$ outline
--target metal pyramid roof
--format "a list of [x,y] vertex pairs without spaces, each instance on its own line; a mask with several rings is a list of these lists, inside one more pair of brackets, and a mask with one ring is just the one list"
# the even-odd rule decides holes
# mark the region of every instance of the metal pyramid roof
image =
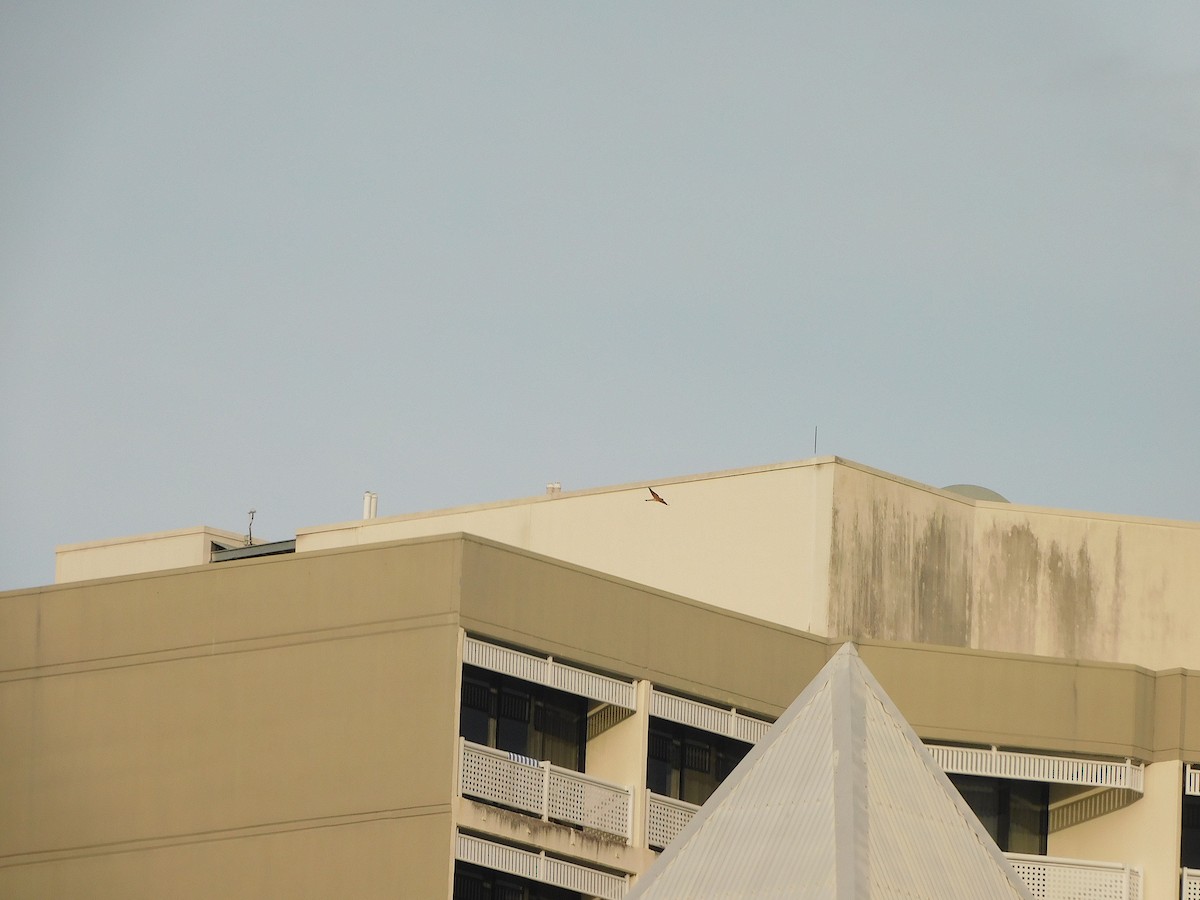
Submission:
[[627,900],[742,900],[746,898],[824,898],[840,900],[1027,898],[1031,897],[995,844],[850,644],[841,648],[627,895]]

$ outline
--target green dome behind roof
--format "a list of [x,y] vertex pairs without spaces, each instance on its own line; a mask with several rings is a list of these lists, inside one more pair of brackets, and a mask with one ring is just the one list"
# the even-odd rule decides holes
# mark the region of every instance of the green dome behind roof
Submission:
[[952,484],[941,489],[973,499],[978,500],[1009,503],[1008,499],[988,488],[972,484]]

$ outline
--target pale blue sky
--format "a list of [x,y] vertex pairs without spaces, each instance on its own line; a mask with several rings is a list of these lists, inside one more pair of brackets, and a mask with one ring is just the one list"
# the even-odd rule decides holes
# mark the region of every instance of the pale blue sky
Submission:
[[538,494],[554,479],[566,490],[810,457],[817,424],[821,450],[936,485],[981,482],[1017,502],[1171,518],[1200,519],[1200,43],[1200,5],[1195,0],[968,3],[197,3],[0,3],[0,375],[5,424],[0,437],[0,589],[51,582],[54,545],[201,524],[241,531],[255,507],[255,535],[283,540],[300,527],[358,517],[364,489],[378,491],[380,515]]

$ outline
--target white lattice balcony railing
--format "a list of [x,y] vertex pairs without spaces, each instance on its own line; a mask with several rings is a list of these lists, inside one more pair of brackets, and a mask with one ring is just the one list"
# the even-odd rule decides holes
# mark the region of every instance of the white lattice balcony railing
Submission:
[[629,877],[616,875],[548,856],[544,853],[536,853],[497,843],[459,832],[456,837],[456,858],[462,861],[536,881],[579,892],[583,895],[611,900],[622,900],[629,888]]
[[1141,868],[1120,864],[1011,853],[1005,853],[1006,858],[1036,900],[1075,900],[1082,897],[1091,900],[1142,900]]
[[1200,870],[1183,868],[1181,871],[1181,896],[1182,900],[1200,900]]
[[1200,796],[1200,767],[1189,764],[1185,770],[1185,794],[1192,795]]
[[467,637],[464,642],[463,663],[505,674],[632,710],[636,710],[636,687],[633,683],[566,665],[551,658],[531,655],[473,638]]
[[700,807],[684,801],[660,795],[647,791],[647,843],[652,848],[665,849],[671,842],[690,822]]
[[651,715],[750,743],[755,743],[763,737],[770,728],[772,723],[742,714],[735,709],[728,709],[707,704],[653,689],[651,699]]
[[1127,789],[1140,793],[1144,793],[1144,765],[1127,760],[1119,762],[1055,756],[990,749],[959,747],[929,744],[927,748],[944,771],[951,773],[990,776],[1012,779],[1077,785]]
[[549,820],[576,825],[629,840],[632,835],[632,792],[630,788],[601,780],[585,774],[473,743],[460,738],[459,795],[490,801]]

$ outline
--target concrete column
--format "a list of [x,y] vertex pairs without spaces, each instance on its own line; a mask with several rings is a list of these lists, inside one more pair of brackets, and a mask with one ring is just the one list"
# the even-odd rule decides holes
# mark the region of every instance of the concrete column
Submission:
[[645,817],[646,762],[648,743],[648,726],[650,702],[650,682],[638,681],[636,693],[636,711],[629,712],[622,720],[589,739],[586,758],[586,773],[606,780],[629,786],[632,790],[633,823],[631,846],[646,847]]

